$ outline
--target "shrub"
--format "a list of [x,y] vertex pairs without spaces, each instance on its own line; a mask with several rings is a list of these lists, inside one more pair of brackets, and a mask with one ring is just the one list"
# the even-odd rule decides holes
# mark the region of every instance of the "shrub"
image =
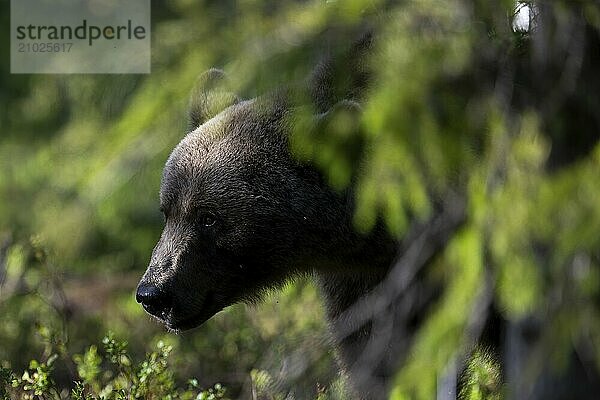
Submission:
[[[66,399],[81,400],[170,399],[193,400],[208,400],[227,399],[226,389],[218,383],[205,390],[200,389],[196,379],[190,379],[185,388],[178,387],[169,364],[172,347],[162,341],[158,341],[152,351],[141,361],[136,364],[127,351],[127,342],[116,338],[110,331],[102,340],[103,351],[99,352],[97,345],[92,345],[82,354],[76,354],[71,357],[53,353],[44,361],[32,360],[28,368],[19,377],[7,366],[0,366],[0,396],[4,399],[15,398],[32,399],[36,398],[57,400]],[[59,389],[52,377],[56,363],[62,362],[75,365],[79,379],[75,383],[69,394],[65,389]]]

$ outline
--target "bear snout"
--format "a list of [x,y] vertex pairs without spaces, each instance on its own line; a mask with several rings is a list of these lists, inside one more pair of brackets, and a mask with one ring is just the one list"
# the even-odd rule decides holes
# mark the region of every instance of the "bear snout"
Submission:
[[163,319],[171,305],[172,299],[163,291],[159,289],[155,284],[140,282],[137,288],[136,295],[136,301],[141,304],[144,309],[150,314],[158,318]]

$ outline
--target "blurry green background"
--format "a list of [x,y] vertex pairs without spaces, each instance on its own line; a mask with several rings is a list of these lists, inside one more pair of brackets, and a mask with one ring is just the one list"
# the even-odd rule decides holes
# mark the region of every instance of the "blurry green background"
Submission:
[[[546,363],[567,369],[573,349],[590,356],[588,362],[596,372],[600,364],[599,261],[600,241],[599,50],[600,8],[595,1],[538,2],[530,28],[516,30],[512,20],[519,5],[512,1],[462,0],[440,1],[207,1],[173,0],[152,2],[152,74],[146,75],[13,75],[9,73],[9,1],[2,0],[0,20],[0,226],[0,360],[20,372],[34,359],[49,357],[49,343],[64,342],[71,354],[80,353],[110,330],[128,341],[132,355],[142,356],[159,337],[175,345],[177,379],[195,376],[204,388],[221,381],[234,397],[249,392],[250,370],[267,370],[282,393],[293,392],[298,399],[315,397],[318,386],[328,387],[338,376],[316,287],[305,278],[255,307],[239,305],[229,308],[198,329],[179,335],[170,334],[147,317],[132,295],[162,228],[157,198],[161,171],[168,154],[185,133],[187,98],[199,74],[212,66],[224,68],[243,98],[251,98],[287,83],[303,81],[325,50],[343,53],[351,44],[350,33],[367,22],[376,27],[377,41],[369,62],[375,78],[364,102],[359,126],[335,124],[326,136],[295,134],[293,144],[298,155],[317,164],[335,188],[345,188],[355,176],[357,229],[368,230],[381,217],[392,234],[402,237],[413,221],[426,221],[449,194],[465,200],[468,219],[429,268],[428,280],[442,286],[438,304],[431,310],[415,342],[413,355],[398,376],[393,397],[432,399],[447,363],[473,347],[473,319],[477,304],[489,304],[508,322],[535,320],[541,334],[531,360],[533,381]],[[74,376],[67,366],[57,366],[56,379],[67,388]]]

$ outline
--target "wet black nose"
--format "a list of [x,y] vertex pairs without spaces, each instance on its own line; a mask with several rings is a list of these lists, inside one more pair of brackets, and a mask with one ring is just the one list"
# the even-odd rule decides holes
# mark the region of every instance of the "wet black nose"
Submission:
[[156,286],[152,284],[141,284],[138,287],[136,293],[136,301],[142,305],[147,312],[155,316],[159,317],[166,312],[170,304],[168,296]]

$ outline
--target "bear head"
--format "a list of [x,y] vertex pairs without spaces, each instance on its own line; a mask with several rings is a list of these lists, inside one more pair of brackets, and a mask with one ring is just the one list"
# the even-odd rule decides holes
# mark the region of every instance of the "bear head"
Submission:
[[288,147],[290,108],[283,93],[245,101],[223,89],[225,80],[221,71],[211,70],[201,76],[199,87],[192,95],[190,110],[190,131],[172,152],[164,168],[160,191],[161,209],[165,218],[164,230],[153,252],[149,267],[138,285],[136,297],[146,310],[172,330],[181,330],[198,326],[225,307],[238,302],[253,302],[269,289],[279,285],[298,272],[309,271],[318,255],[336,256],[329,246],[332,238],[341,237],[339,221],[344,219],[340,196],[330,191],[315,171],[302,165],[291,156]]

